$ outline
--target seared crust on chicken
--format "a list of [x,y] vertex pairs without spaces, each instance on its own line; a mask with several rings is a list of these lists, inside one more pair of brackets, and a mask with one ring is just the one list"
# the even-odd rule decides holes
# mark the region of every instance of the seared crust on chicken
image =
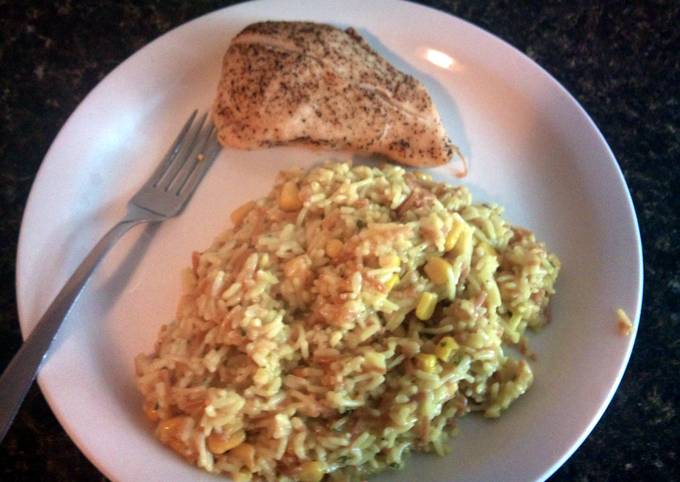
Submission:
[[298,142],[322,146],[334,149],[349,149],[383,155],[402,164],[427,167],[444,164],[452,157],[455,147],[446,135],[438,113],[424,86],[414,78],[397,70],[373,50],[362,37],[351,28],[344,31],[329,25],[306,22],[269,21],[249,25],[233,39],[224,57],[222,74],[213,111],[213,117],[221,144],[247,149]]

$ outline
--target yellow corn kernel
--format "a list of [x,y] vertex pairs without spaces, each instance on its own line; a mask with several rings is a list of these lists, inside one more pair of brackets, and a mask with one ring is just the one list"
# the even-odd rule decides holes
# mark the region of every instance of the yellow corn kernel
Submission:
[[328,257],[332,258],[336,258],[341,252],[343,248],[343,242],[338,239],[333,238],[327,241],[325,248],[326,253]]
[[377,369],[381,371],[385,371],[386,367],[385,354],[378,352],[367,352],[364,356],[366,364],[367,365]]
[[259,266],[264,269],[268,268],[270,265],[270,260],[271,262],[270,256],[268,253],[264,253],[260,256],[259,261]]
[[469,261],[470,257],[472,253],[473,245],[473,230],[470,226],[466,226],[460,236],[457,242],[452,251],[456,256],[462,256],[465,260]]
[[229,474],[232,481],[233,482],[251,482],[252,480],[252,474],[241,472],[234,472]]
[[230,451],[230,455],[234,456],[240,460],[251,470],[252,470],[254,466],[255,448],[250,444],[244,442],[234,448]]
[[283,185],[279,194],[279,206],[282,210],[291,212],[301,209],[303,204],[299,196],[299,191],[297,185],[294,181],[288,181]]
[[389,254],[380,256],[379,261],[379,265],[383,268],[396,268],[400,266],[401,262],[400,257],[395,254]]
[[325,469],[324,464],[318,461],[311,461],[303,464],[300,472],[298,476],[300,482],[320,482],[325,474]]
[[444,336],[439,342],[436,346],[434,351],[437,358],[444,362],[448,362],[450,359],[453,353],[459,346],[455,339],[449,336]]
[[390,279],[386,281],[384,286],[388,292],[392,290],[392,289],[400,280],[399,276],[395,274]]
[[249,201],[237,208],[231,213],[230,217],[234,225],[239,225],[255,205],[255,201]]
[[207,439],[207,447],[212,453],[218,455],[223,454],[229,450],[241,444],[245,439],[245,433],[241,430],[234,434],[228,436],[220,433],[212,433]]
[[431,373],[435,371],[437,364],[437,360],[436,356],[432,354],[421,353],[416,356],[416,362],[419,369],[426,372]]
[[417,305],[415,313],[417,318],[424,321],[430,319],[434,312],[437,302],[437,294],[430,292],[423,292],[421,295]]
[[465,221],[458,214],[454,214],[454,223],[452,228],[447,235],[445,242],[445,250],[448,251],[452,250],[456,245],[465,225]]
[[429,259],[424,268],[425,272],[431,281],[437,284],[446,284],[452,276],[452,266],[444,259],[440,257],[434,257]]

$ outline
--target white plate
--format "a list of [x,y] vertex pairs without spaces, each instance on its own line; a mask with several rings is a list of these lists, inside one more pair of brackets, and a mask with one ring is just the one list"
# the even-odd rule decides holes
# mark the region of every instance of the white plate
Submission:
[[[213,97],[223,53],[231,37],[250,22],[267,19],[305,19],[355,27],[392,63],[422,80],[432,94],[449,132],[472,163],[468,183],[477,199],[506,205],[509,219],[534,230],[561,257],[563,268],[552,310],[553,322],[532,340],[537,356],[534,387],[497,422],[467,417],[448,457],[413,457],[405,471],[375,480],[424,481],[465,480],[530,480],[546,478],[577,448],[599,419],[617,387],[633,346],[634,336],[622,337],[616,333],[614,309],[622,306],[637,323],[641,303],[642,263],[637,221],[622,173],[599,131],[576,101],[538,65],[499,39],[463,21],[428,8],[384,0],[331,2],[307,1],[267,1],[237,5],[194,20],[153,41],[106,77],[75,111],[49,150],[34,184],[23,220],[17,266],[17,288],[22,331],[27,334],[69,275],[100,236],[123,215],[128,198],[146,178],[188,114],[195,107],[208,108]],[[126,481],[214,480],[188,465],[156,441],[140,413],[140,401],[133,384],[133,356],[152,348],[159,326],[173,317],[181,268],[189,264],[191,251],[205,247],[228,223],[228,213],[244,199],[265,193],[279,168],[308,165],[330,155],[297,148],[278,148],[251,152],[224,150],[184,214],[155,230],[138,228],[115,247],[78,301],[38,378],[54,413],[78,446],[110,479]],[[439,169],[438,175],[451,179],[451,169]]]

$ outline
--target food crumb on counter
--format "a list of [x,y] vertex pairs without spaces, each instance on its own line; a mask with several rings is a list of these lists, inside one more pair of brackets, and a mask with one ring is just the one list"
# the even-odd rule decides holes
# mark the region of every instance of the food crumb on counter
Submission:
[[623,309],[619,308],[616,310],[617,320],[617,327],[618,331],[621,336],[628,336],[632,333],[633,329],[633,324],[629,317]]

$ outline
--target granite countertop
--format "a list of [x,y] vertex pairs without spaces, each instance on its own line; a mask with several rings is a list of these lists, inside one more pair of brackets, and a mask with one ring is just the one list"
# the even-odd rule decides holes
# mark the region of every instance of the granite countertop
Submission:
[[[636,346],[619,390],[597,427],[569,461],[553,475],[553,480],[677,480],[680,466],[680,382],[680,248],[680,27],[680,3],[676,1],[513,2],[499,1],[472,2],[431,0],[423,2],[468,20],[505,39],[541,64],[579,100],[600,128],[619,161],[636,204],[644,247],[645,269],[644,306]],[[203,1],[151,1],[113,0],[44,2],[0,0],[0,219],[0,369],[6,366],[20,344],[14,285],[15,255],[22,213],[33,180],[46,151],[66,119],[98,81],[131,54],[161,34],[186,21],[231,2]],[[0,449],[0,480],[106,480],[72,443],[54,417],[37,386],[33,387]]]

